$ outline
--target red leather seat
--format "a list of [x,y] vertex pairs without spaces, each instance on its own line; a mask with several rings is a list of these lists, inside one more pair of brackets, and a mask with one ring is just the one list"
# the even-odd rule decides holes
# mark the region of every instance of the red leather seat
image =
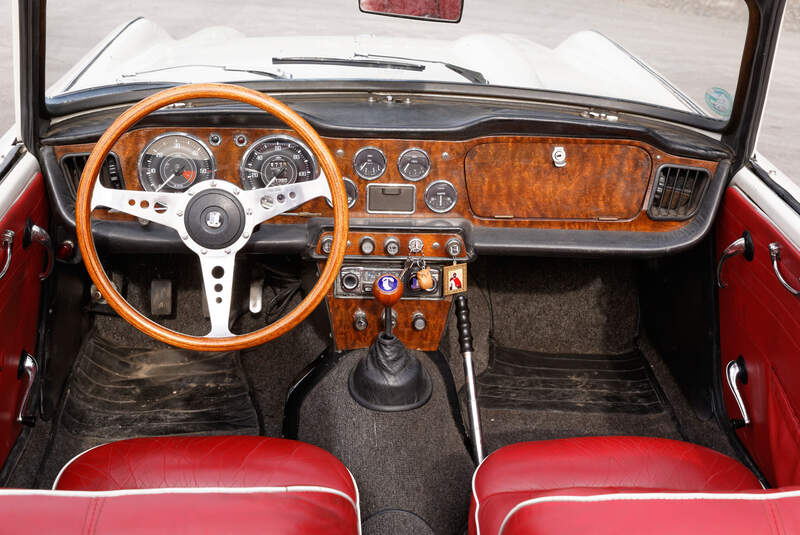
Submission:
[[[48,515],[63,515],[64,526],[85,521],[77,511],[93,518],[93,524],[106,527],[91,533],[114,532],[130,530],[124,523],[142,521],[156,533],[178,527],[180,532],[240,532],[259,531],[273,533],[360,533],[360,521],[357,487],[349,471],[330,453],[309,444],[283,439],[248,436],[218,436],[214,437],[166,437],[133,439],[106,444],[84,452],[65,465],[57,479],[45,505]],[[0,508],[13,515],[14,504],[0,498]]]
[[787,492],[754,492],[726,494],[710,493],[705,494],[687,493],[594,495],[579,500],[574,497],[552,497],[524,504],[510,514],[501,529],[502,535],[542,535],[556,533],[560,535],[613,535],[643,533],[650,535],[696,534],[755,535],[795,534],[800,532],[800,491],[794,490]]
[[671,491],[698,492],[730,492],[761,489],[758,480],[745,466],[726,456],[709,449],[683,442],[664,439],[637,437],[588,437],[514,444],[497,450],[482,463],[474,474],[469,534],[496,535],[506,516],[521,502],[547,496],[582,496],[624,492]]

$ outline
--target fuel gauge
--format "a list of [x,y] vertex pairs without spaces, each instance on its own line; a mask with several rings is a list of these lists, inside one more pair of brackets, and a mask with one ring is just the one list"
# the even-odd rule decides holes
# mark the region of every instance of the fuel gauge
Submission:
[[366,180],[373,180],[380,177],[386,171],[386,158],[383,152],[379,149],[375,147],[365,147],[357,151],[353,159],[353,166],[357,175]]

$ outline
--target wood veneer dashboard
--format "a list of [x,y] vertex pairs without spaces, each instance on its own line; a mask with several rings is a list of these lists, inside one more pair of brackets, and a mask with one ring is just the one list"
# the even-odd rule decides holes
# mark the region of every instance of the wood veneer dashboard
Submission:
[[[403,184],[416,186],[414,214],[404,215],[404,219],[457,219],[485,228],[515,228],[655,232],[669,232],[686,226],[692,220],[658,220],[650,218],[647,209],[659,167],[667,164],[706,169],[715,181],[718,162],[675,156],[639,140],[585,138],[520,136],[487,136],[467,140],[379,139],[324,137],[343,176],[352,180],[358,188],[358,198],[350,210],[351,217],[374,221],[397,218],[395,214],[367,213],[366,192],[368,184]],[[139,156],[149,141],[162,134],[177,131],[189,133],[206,142],[213,132],[222,136],[219,145],[210,147],[217,162],[216,178],[239,183],[240,164],[249,145],[259,138],[273,134],[293,134],[287,130],[247,128],[167,128],[145,127],[125,133],[112,150],[118,156],[126,189],[141,189],[138,174]],[[367,146],[376,147],[386,155],[386,170],[377,180],[367,181],[358,177],[353,168],[353,158],[357,151]],[[401,177],[397,162],[402,152],[411,148],[423,149],[429,156],[431,168],[427,176],[415,183]],[[424,191],[432,183],[440,180],[451,182],[457,194],[457,202],[448,213],[437,213],[425,206]],[[294,213],[274,218],[271,223],[298,223],[312,217],[331,217],[332,211],[323,199],[315,199],[298,208]],[[90,152],[92,144],[56,145],[54,152],[59,161],[66,155]],[[130,216],[97,211],[94,217],[110,220],[130,220]],[[552,153],[559,146],[566,155],[565,166],[556,167]],[[249,143],[239,146],[233,141],[239,135],[245,135]]]

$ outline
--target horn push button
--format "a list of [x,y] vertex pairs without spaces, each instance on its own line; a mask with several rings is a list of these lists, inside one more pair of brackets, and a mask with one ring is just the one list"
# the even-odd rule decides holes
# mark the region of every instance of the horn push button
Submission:
[[194,241],[203,247],[210,249],[221,249],[229,246],[236,242],[242,235],[245,223],[245,215],[243,207],[233,195],[227,192],[218,190],[210,190],[196,195],[189,203],[185,212],[185,225],[188,233]]

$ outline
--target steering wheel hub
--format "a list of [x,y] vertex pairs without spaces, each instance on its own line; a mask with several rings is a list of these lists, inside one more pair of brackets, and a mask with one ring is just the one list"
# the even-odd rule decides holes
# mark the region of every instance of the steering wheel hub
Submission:
[[195,195],[188,204],[185,211],[184,222],[188,234],[196,243],[205,248],[212,249],[222,249],[231,245],[238,241],[244,231],[246,218],[244,209],[236,197],[227,191],[216,189],[202,191]]

